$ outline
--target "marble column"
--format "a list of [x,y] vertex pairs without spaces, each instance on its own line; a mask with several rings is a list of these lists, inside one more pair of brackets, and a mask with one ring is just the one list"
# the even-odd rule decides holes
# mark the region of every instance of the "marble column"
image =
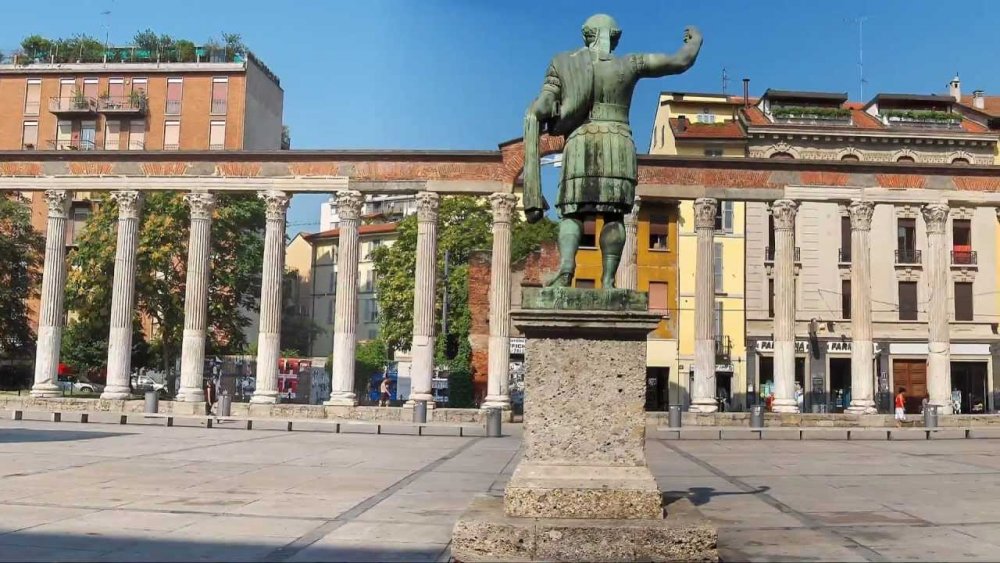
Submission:
[[493,237],[491,264],[489,323],[488,373],[487,394],[483,404],[483,408],[496,407],[510,410],[509,384],[510,362],[510,315],[511,275],[511,222],[512,214],[517,202],[517,196],[507,193],[494,193],[489,198],[493,215],[492,231]]
[[286,213],[290,197],[281,190],[258,191],[258,196],[266,202],[266,222],[264,252],[262,270],[256,381],[255,390],[251,398],[251,403],[273,404],[279,402],[278,381],[278,364],[280,357],[280,335],[282,308],[282,287],[284,268]]
[[771,406],[775,412],[798,412],[799,408],[795,398],[795,293],[794,252],[795,245],[794,232],[798,204],[791,200],[784,199],[773,202],[770,211],[774,219],[775,240],[774,273],[775,286],[774,305],[775,310],[774,327],[774,390],[775,398]]
[[871,201],[853,200],[849,207],[851,227],[851,328],[852,335],[851,376],[851,400],[848,412],[862,414],[877,414],[874,398],[874,378],[871,306],[870,239],[871,223],[875,206]]
[[126,399],[130,397],[129,381],[131,373],[131,360],[134,314],[135,270],[139,235],[142,195],[139,191],[128,190],[111,192],[111,197],[118,203],[118,219],[117,242],[113,282],[107,368],[107,383],[101,399]]
[[715,289],[714,254],[714,230],[718,203],[716,199],[708,198],[699,198],[694,203],[694,219],[697,241],[695,283],[695,360],[691,410],[697,412],[715,412],[718,407],[716,400],[715,353],[715,338],[713,316]]
[[186,276],[184,324],[181,361],[180,387],[176,396],[177,401],[199,402],[205,400],[203,385],[205,353],[207,330],[208,296],[210,283],[211,243],[211,227],[215,198],[213,194],[201,192],[185,194],[184,198],[190,209],[190,222],[188,256]]
[[333,362],[331,396],[325,404],[340,406],[357,406],[357,399],[354,389],[355,356],[357,340],[358,310],[359,226],[364,197],[360,192],[345,190],[337,193],[337,210],[340,218],[338,244],[337,277],[335,308]]
[[439,202],[439,195],[431,192],[419,192],[417,196],[417,219],[418,225],[416,258],[412,345],[411,346],[411,392],[407,404],[412,405],[415,400],[426,400],[428,408],[432,408],[434,403],[431,385],[434,371],[436,279],[436,251],[437,241],[436,237]]
[[44,193],[48,209],[48,218],[39,315],[34,382],[31,392],[32,397],[48,397],[60,395],[60,390],[57,382],[64,309],[64,299],[67,267],[65,258],[66,244],[66,220],[71,198],[68,192],[61,190],[51,190]]
[[621,263],[616,273],[616,287],[624,289],[637,290],[637,235],[638,217],[640,205],[640,197],[635,197],[632,212],[624,216],[624,222],[626,237]]
[[945,203],[933,203],[923,206],[921,210],[926,225],[927,241],[926,271],[928,282],[928,326],[927,387],[930,404],[939,405],[939,414],[951,414],[951,404],[950,343],[948,295],[949,283],[949,258],[947,244],[946,229],[950,207]]

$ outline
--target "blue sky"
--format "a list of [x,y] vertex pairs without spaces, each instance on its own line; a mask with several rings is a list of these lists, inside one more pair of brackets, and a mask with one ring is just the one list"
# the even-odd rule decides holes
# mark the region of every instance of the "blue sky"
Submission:
[[[648,1],[643,2],[572,0],[525,1],[447,0],[172,0],[165,2],[106,0],[48,0],[43,3],[5,2],[0,20],[0,50],[8,51],[33,32],[53,37],[84,33],[103,38],[107,29],[112,43],[127,43],[135,32],[147,28],[200,42],[223,31],[241,33],[246,43],[280,76],[285,93],[285,122],[291,127],[293,148],[403,148],[494,149],[500,141],[520,136],[523,112],[538,90],[549,58],[556,52],[581,45],[580,26],[590,14],[604,11],[614,16],[624,31],[618,52],[676,51],[686,24],[698,25],[707,39],[696,66],[684,75],[640,82],[634,98],[631,120],[640,151],[646,147],[659,90],[721,91],[723,66],[731,77],[729,92],[740,93],[742,76],[751,77],[751,94],[772,88],[849,92],[853,100],[859,97],[857,16],[866,16],[864,40],[865,98],[877,92],[942,93],[948,80],[958,71],[966,92],[979,88],[999,95],[1000,12],[993,0],[966,0],[958,11],[950,2],[911,0],[817,2],[788,0]],[[321,196],[297,196],[289,213],[290,233],[317,229]]]

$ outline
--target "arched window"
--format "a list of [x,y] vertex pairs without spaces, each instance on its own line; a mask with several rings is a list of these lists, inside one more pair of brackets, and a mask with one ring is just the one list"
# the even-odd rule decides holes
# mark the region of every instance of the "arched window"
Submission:
[[912,156],[906,155],[901,155],[903,156],[898,157],[896,161],[896,162],[905,163],[911,163],[915,162],[915,160]]
[[777,152],[770,155],[770,159],[794,159],[794,156],[792,154],[785,152]]
[[968,165],[970,164],[969,160],[968,160],[964,158],[957,158],[953,160],[952,160],[951,164],[954,165]]
[[860,161],[860,158],[855,154],[849,153],[844,155],[843,155],[841,159],[843,161]]

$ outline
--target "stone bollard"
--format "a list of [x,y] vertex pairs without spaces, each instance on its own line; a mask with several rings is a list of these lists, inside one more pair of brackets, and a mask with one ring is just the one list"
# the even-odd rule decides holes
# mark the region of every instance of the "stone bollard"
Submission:
[[751,407],[751,411],[750,428],[764,428],[764,407],[761,405],[755,405]]
[[486,433],[487,437],[492,437],[496,438],[501,437],[502,413],[502,409],[498,408],[488,408],[486,411]]
[[413,408],[413,422],[422,424],[427,422],[427,406],[426,401],[422,400],[415,400]]
[[680,428],[682,425],[682,413],[680,405],[669,405],[669,428]]
[[158,413],[158,393],[154,390],[149,390],[145,392],[145,405],[144,412],[147,414],[154,414]]

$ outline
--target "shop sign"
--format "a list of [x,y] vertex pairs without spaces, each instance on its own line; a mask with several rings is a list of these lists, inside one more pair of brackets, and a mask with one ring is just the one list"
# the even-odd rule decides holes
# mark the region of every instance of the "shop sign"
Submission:
[[513,355],[525,355],[525,337],[511,337],[509,345],[509,353]]
[[[774,344],[773,340],[758,340],[756,343],[756,350],[761,351],[767,351],[774,352]],[[808,341],[797,340],[795,343],[795,351],[798,353],[808,353]]]
[[715,369],[716,372],[720,372],[733,373],[734,369],[732,364],[716,364]]
[[[834,353],[850,353],[852,350],[852,341],[848,340],[840,340],[836,341],[827,341],[827,352]],[[873,343],[873,351],[875,355],[880,354],[881,350],[878,343]]]

